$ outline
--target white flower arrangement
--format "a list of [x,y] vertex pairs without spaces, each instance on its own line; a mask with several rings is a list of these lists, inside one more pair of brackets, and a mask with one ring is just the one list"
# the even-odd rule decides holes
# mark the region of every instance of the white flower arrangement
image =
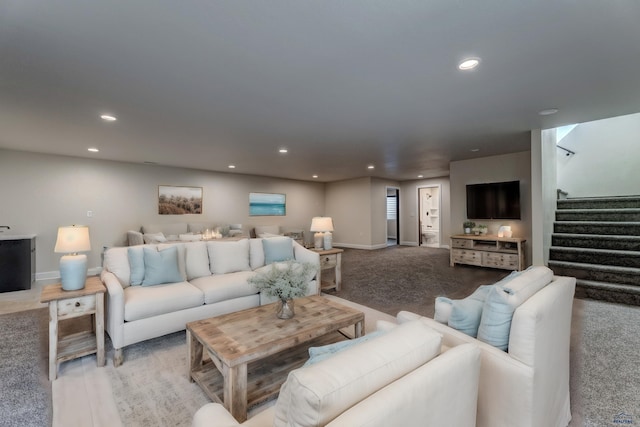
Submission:
[[258,290],[269,296],[278,298],[281,300],[286,300],[301,297],[305,295],[307,291],[307,286],[309,281],[317,271],[317,266],[311,263],[303,262],[298,262],[291,260],[284,263],[273,263],[267,271],[259,273],[248,279],[248,282],[255,286]]

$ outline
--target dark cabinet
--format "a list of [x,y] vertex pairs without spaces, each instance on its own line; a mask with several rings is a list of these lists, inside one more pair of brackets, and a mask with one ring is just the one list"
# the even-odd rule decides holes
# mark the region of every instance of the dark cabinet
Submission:
[[35,280],[35,237],[27,238],[4,238],[0,240],[0,292],[5,292],[30,289],[32,284]]

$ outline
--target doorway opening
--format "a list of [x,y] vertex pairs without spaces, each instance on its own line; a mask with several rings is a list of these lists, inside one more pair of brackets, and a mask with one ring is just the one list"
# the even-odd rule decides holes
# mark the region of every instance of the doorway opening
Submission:
[[440,185],[418,187],[419,224],[418,225],[419,234],[418,239],[420,246],[439,248],[441,243],[441,220],[440,215],[441,193],[441,189]]
[[399,245],[399,232],[400,228],[399,213],[399,188],[393,187],[387,187],[386,192],[386,210],[387,214],[386,227],[385,231],[387,238],[386,242],[387,246]]

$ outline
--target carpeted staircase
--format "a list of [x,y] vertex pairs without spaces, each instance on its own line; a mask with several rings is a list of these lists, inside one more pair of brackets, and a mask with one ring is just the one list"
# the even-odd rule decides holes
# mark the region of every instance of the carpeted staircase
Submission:
[[557,201],[556,219],[549,259],[549,266],[556,274],[577,277],[576,296],[627,304],[640,305],[640,196],[626,196],[624,197],[607,197],[566,199]]

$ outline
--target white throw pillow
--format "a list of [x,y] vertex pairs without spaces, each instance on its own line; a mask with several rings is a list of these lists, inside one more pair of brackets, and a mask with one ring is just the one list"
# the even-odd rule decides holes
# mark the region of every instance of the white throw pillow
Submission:
[[185,245],[186,257],[186,266],[187,280],[211,275],[207,246],[205,242],[193,242]]
[[210,263],[210,270],[212,274],[222,274],[241,271],[250,271],[249,256],[249,243],[248,239],[242,239],[238,241],[219,241],[207,242],[207,246]]

